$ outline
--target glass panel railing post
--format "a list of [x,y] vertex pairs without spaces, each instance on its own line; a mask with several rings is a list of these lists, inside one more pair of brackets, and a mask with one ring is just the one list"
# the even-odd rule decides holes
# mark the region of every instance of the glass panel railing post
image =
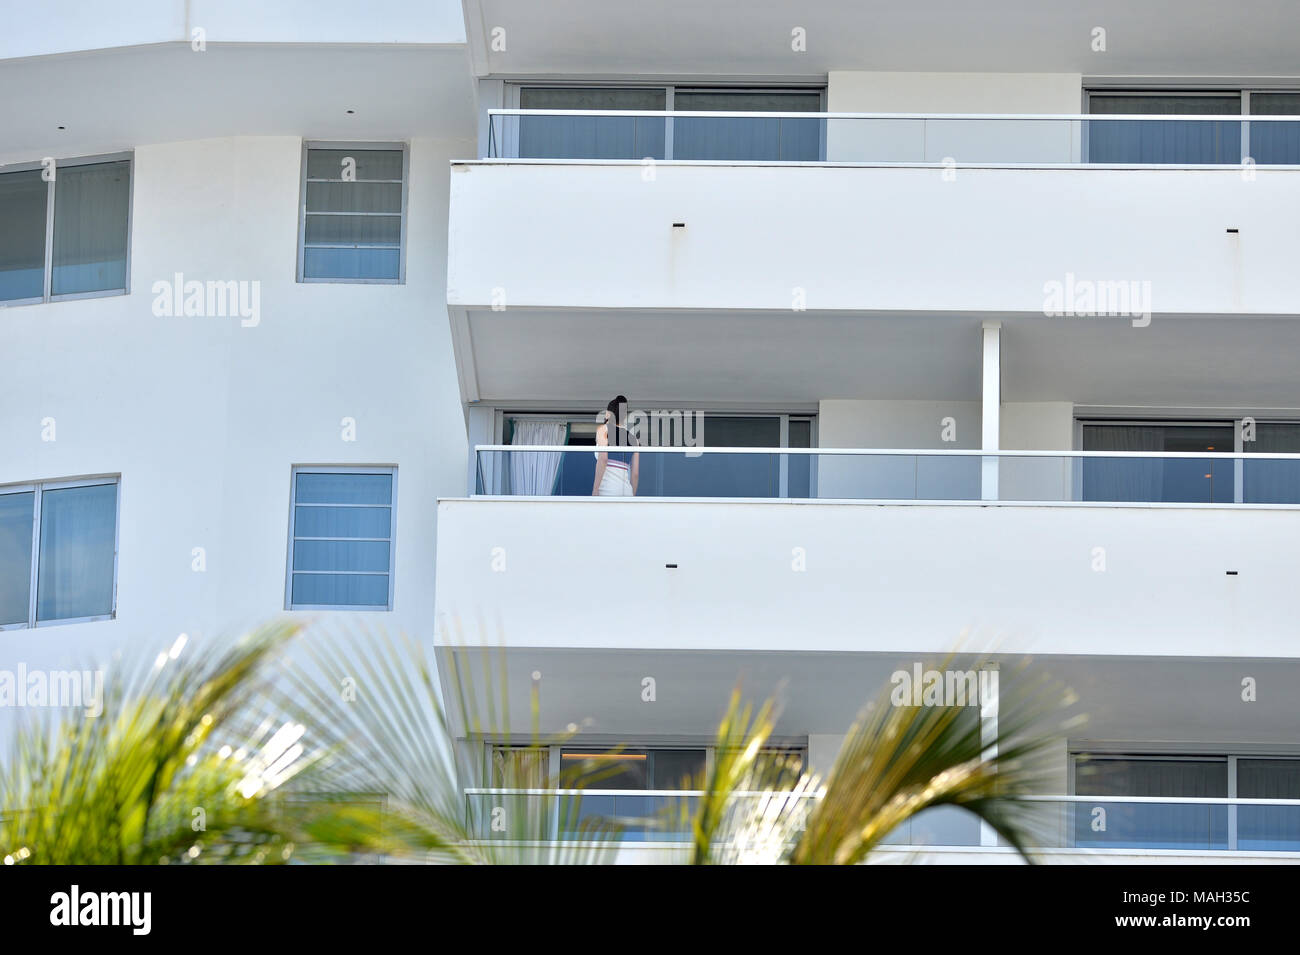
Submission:
[[999,501],[999,458],[994,455],[984,455],[981,460],[981,499],[987,501]]

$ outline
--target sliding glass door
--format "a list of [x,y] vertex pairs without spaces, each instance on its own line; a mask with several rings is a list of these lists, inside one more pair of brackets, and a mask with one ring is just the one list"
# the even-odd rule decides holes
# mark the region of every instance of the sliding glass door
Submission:
[[[1241,97],[1239,93],[1193,95],[1132,93],[1092,93],[1088,99],[1088,112],[1093,116],[1109,114],[1132,115],[1205,115],[1206,121],[1153,120],[1141,121],[1090,119],[1087,124],[1088,161],[1095,163],[1186,164],[1235,164],[1241,162]],[[1216,116],[1232,117],[1223,121],[1212,120]]]
[[1253,115],[1272,116],[1297,116],[1297,122],[1268,122],[1247,124],[1248,136],[1247,153],[1258,165],[1300,164],[1300,92],[1251,92],[1249,96],[1249,113]]
[[[1244,850],[1267,850],[1300,851],[1300,806],[1274,806],[1248,805],[1237,808],[1237,847]],[[1237,782],[1237,796],[1244,799],[1300,799],[1300,758],[1251,758],[1241,757],[1236,760]]]
[[[1300,460],[1254,460],[1246,459],[1242,467],[1243,501],[1250,503],[1300,504]],[[1253,441],[1242,443],[1243,450],[1255,453],[1300,453],[1300,424],[1259,422],[1255,427]]]
[[[813,448],[815,437],[812,416],[730,414],[686,411],[670,413],[647,412],[640,426],[651,433],[642,437],[646,451],[640,455],[637,497],[806,498],[815,494],[816,455],[809,454],[705,452],[706,448]],[[519,414],[505,417],[503,440],[505,444],[591,448],[591,453],[525,452],[509,454],[501,493],[539,495],[590,496],[594,488],[596,462],[596,417],[591,414],[552,416]],[[654,452],[654,447],[701,449],[697,451]]]
[[[662,117],[604,117],[536,116],[520,118],[518,125],[518,156],[522,158],[624,160],[665,159],[665,124]],[[666,109],[666,93],[663,89],[568,88],[544,88],[526,87],[519,90],[519,109],[564,110],[661,111]],[[494,130],[494,135],[505,135],[509,130]]]
[[824,157],[825,120],[816,115],[824,108],[821,89],[692,88],[671,86],[639,88],[518,86],[517,91],[519,110],[599,111],[664,111],[745,113],[809,113],[809,117],[683,116],[503,116],[493,123],[490,155],[516,156],[520,158],[618,160],[666,159],[735,162],[815,162]]
[[[816,162],[821,156],[825,121],[818,118],[758,118],[676,117],[671,120],[673,140],[672,158],[691,160],[744,161],[789,161]],[[766,91],[677,89],[673,109],[685,111],[754,112],[820,112],[822,94],[816,90],[772,90]]]
[[1082,464],[1082,499],[1086,501],[1152,503],[1232,503],[1235,499],[1235,468],[1233,459],[1221,456],[1234,450],[1234,424],[1110,423],[1086,423],[1082,425],[1083,451],[1122,452],[1181,452],[1198,454],[1196,458],[1084,458]]
[[[1228,845],[1228,807],[1221,803],[1164,803],[1144,801],[1127,802],[1106,800],[1094,804],[1075,803],[1073,831],[1077,846],[1120,848],[1203,849],[1226,849]],[[1075,764],[1075,793],[1084,796],[1196,799],[1225,799],[1228,795],[1229,763],[1226,757],[1137,757],[1079,756]]]
[[[1239,164],[1248,157],[1258,165],[1300,164],[1300,91],[1257,91],[1241,89],[1190,93],[1170,91],[1089,92],[1088,99],[1089,118],[1085,126],[1088,161],[1096,163],[1169,164]],[[1107,115],[1162,116],[1205,116],[1195,120],[1106,120]],[[1250,121],[1251,117],[1292,117],[1297,121]]]

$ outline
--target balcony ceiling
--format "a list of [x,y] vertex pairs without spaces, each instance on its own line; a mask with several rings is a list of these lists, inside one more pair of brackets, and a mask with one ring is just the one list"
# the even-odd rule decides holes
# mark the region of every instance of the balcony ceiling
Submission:
[[[467,28],[476,70],[482,75],[606,74],[733,75],[816,77],[832,70],[1075,72],[1087,75],[1278,76],[1296,74],[1295,38],[1300,29],[1300,6],[1290,0],[1142,0],[1091,0],[1087,4],[1031,0],[910,0],[813,0],[793,5],[785,0],[666,0],[653,4],[612,3],[607,0],[570,0],[560,9],[531,0],[466,0]],[[1101,26],[1108,32],[1106,53],[1091,50],[1092,29]],[[806,29],[807,51],[797,54],[791,50],[791,29]],[[491,30],[504,27],[505,50],[491,51]]]
[[463,323],[469,346],[460,356],[462,385],[475,378],[480,400],[526,403],[604,402],[612,394],[691,405],[808,404],[831,398],[978,401],[980,397],[980,325],[985,317],[1003,320],[1002,388],[1004,401],[1069,401],[1086,406],[1205,407],[1256,409],[1300,408],[1300,377],[1295,374],[1294,356],[1300,353],[1300,321],[1270,318],[1154,316],[1148,328],[1133,328],[1127,319],[984,315],[668,312],[513,310],[499,312],[470,310]]
[[[527,713],[531,673],[541,672],[541,730],[550,733],[575,722],[586,733],[614,737],[690,736],[710,732],[720,718],[732,688],[740,681],[744,693],[757,700],[775,693],[784,703],[777,734],[843,733],[860,707],[889,685],[890,675],[899,668],[909,669],[920,659],[914,654],[676,651],[537,648],[505,651],[512,712]],[[1042,679],[1074,690],[1081,700],[1072,714],[1086,714],[1088,723],[1070,734],[1074,739],[1123,740],[1138,726],[1145,741],[1294,745],[1293,727],[1300,724],[1300,697],[1284,690],[1300,681],[1300,660],[1211,660],[1195,658],[1122,658],[1067,656],[1003,659],[999,683],[1005,707],[1018,690]],[[1241,677],[1254,676],[1260,684],[1259,701],[1245,707],[1240,700]],[[641,700],[642,679],[654,677],[657,698],[653,706]],[[461,650],[476,675],[482,667],[481,650]]]
[[169,44],[0,61],[0,90],[4,90],[0,163],[111,152],[146,144],[239,135],[282,135],[339,140],[429,138],[472,139],[476,132],[472,87],[464,47],[322,46],[211,44],[201,53],[185,44]]

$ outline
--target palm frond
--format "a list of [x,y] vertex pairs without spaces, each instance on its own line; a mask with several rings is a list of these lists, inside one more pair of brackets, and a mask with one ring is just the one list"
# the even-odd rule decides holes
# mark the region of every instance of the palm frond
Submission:
[[[1068,690],[1042,677],[1019,686],[1014,696],[1001,695],[996,734],[991,737],[977,707],[895,705],[888,692],[866,707],[853,725],[828,776],[825,793],[810,812],[806,828],[789,852],[792,864],[855,864],[863,861],[903,824],[925,810],[951,805],[965,810],[992,827],[999,837],[1030,861],[1038,827],[1044,824],[1041,812],[1023,798],[1040,791],[1048,777],[1047,759],[1065,726],[1059,720],[1076,699]],[[973,669],[982,670],[987,664],[980,660]]]
[[294,726],[264,727],[259,732],[241,733],[263,687],[259,677],[268,662],[296,632],[296,626],[284,624],[262,628],[225,651],[183,654],[183,640],[131,674],[124,668],[110,684],[103,714],[91,719],[82,711],[55,711],[20,725],[0,776],[0,854],[17,862],[44,864],[124,864],[197,861],[272,862],[288,860],[300,835],[295,818],[273,809],[269,796],[309,765]]
[[[540,732],[537,687],[533,687],[527,728],[510,723],[503,655],[482,651],[482,675],[476,676],[463,653],[447,653],[442,660],[452,708],[445,705],[433,663],[421,645],[406,637],[395,640],[380,632],[333,634],[316,631],[300,647],[308,665],[288,667],[280,701],[293,718],[306,724],[326,753],[309,781],[322,789],[302,796],[335,808],[319,813],[310,834],[325,845],[347,845],[357,853],[378,855],[395,862],[577,864],[608,860],[618,827],[581,810],[581,790],[599,776],[582,768],[563,775],[559,787],[538,786],[525,761],[491,765],[492,743],[506,740],[538,753],[565,742],[572,734]],[[492,780],[492,793],[466,793],[462,787],[465,779]]]

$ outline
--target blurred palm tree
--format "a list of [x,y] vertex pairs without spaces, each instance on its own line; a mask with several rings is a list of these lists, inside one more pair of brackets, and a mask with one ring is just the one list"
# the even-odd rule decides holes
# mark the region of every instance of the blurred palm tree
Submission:
[[[613,861],[622,825],[584,810],[581,796],[612,771],[598,759],[548,775],[543,755],[576,732],[542,733],[536,681],[530,687],[526,729],[512,723],[504,655],[484,651],[478,675],[459,652],[443,656],[445,701],[433,665],[420,644],[352,630],[342,637],[277,624],[257,631],[229,651],[188,656],[176,645],[108,701],[101,719],[69,714],[23,726],[0,773],[0,853],[8,863],[90,863],[352,861],[579,864]],[[972,812],[1024,855],[1033,843],[1033,815],[1023,797],[1041,787],[1041,757],[1053,737],[1039,732],[1043,715],[1072,701],[1058,689],[1039,695],[1036,706],[1003,707],[995,738],[970,708],[893,706],[886,696],[864,709],[824,782],[766,749],[778,719],[774,702],[747,706],[735,690],[720,725],[708,775],[690,783],[699,793],[672,806],[659,822],[672,833],[689,833],[690,863],[782,862],[851,864],[863,861],[901,825],[928,809],[953,805]]]
[[[279,698],[293,718],[308,724],[328,755],[294,788],[318,803],[333,803],[335,810],[317,815],[311,834],[323,844],[393,861],[463,864],[588,864],[611,861],[620,826],[582,811],[581,791],[599,783],[610,770],[578,765],[552,777],[543,770],[548,749],[571,738],[572,732],[543,734],[539,727],[539,697],[536,681],[530,686],[528,726],[522,733],[510,716],[504,655],[483,651],[479,677],[458,653],[444,658],[445,680],[452,700],[444,701],[433,664],[423,647],[407,638],[395,642],[383,633],[353,632],[345,639],[312,639],[299,642],[306,665],[290,667]],[[495,759],[504,742],[521,758]],[[464,780],[478,781],[479,791],[466,793]]]
[[0,852],[6,864],[128,864],[206,861],[262,863],[288,861],[302,837],[295,817],[274,811],[268,797],[312,763],[301,742],[302,726],[251,719],[258,710],[266,664],[297,629],[289,624],[261,629],[225,652],[197,655],[183,664],[184,636],[123,682],[111,681],[102,715],[91,719],[82,711],[49,711],[19,725],[0,770]]
[[[776,710],[771,700],[755,710],[735,690],[719,728],[714,766],[697,785],[702,794],[692,811],[676,808],[677,825],[691,832],[691,863],[859,864],[924,811],[958,807],[992,828],[998,838],[1032,863],[1031,847],[1047,844],[1060,820],[1041,804],[1025,798],[1045,792],[1052,778],[1051,758],[1063,733],[1083,721],[1081,715],[1066,716],[1078,698],[1064,686],[1040,678],[1027,680],[1013,698],[990,701],[998,713],[995,722],[985,700],[972,707],[898,705],[889,689],[861,710],[824,781],[765,757],[765,747],[776,726]],[[942,673],[955,664],[951,656],[938,669]],[[972,670],[987,669],[988,661],[976,661]]]

